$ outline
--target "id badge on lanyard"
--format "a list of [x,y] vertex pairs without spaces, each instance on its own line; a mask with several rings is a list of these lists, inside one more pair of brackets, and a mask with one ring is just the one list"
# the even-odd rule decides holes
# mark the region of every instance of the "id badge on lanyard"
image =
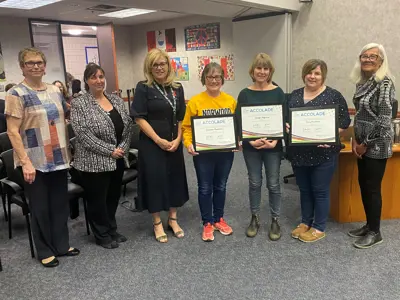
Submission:
[[171,107],[173,111],[173,118],[172,118],[174,128],[177,124],[176,109],[176,97],[173,92],[172,88],[170,86],[172,97],[173,97],[173,101],[170,100],[167,93],[164,87],[164,90],[161,90],[161,89],[158,85],[154,83],[154,87],[162,94],[167,101]]

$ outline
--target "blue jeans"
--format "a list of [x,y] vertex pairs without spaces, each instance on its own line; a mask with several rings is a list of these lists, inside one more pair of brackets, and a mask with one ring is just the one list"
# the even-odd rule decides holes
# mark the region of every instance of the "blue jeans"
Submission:
[[223,217],[226,194],[226,186],[233,162],[234,154],[233,152],[211,152],[209,153],[203,153],[193,157],[194,165],[198,182],[198,200],[203,223],[204,224],[209,223],[213,224],[218,221]]
[[330,202],[330,183],[336,168],[337,160],[337,155],[333,155],[330,160],[315,166],[304,166],[298,167],[294,166],[293,168],[297,184],[299,186],[300,192],[302,223],[303,223],[320,231],[325,231],[327,219],[329,214]]
[[243,153],[248,172],[250,208],[252,214],[256,214],[260,211],[262,176],[262,170],[263,164],[265,169],[266,183],[269,193],[269,200],[270,212],[272,217],[279,217],[281,206],[281,196],[280,173],[280,169],[282,156],[281,152],[254,151],[243,149]]

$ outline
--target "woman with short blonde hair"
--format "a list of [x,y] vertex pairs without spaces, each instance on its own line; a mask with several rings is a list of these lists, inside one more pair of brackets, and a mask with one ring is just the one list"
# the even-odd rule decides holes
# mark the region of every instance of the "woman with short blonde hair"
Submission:
[[[271,219],[269,229],[269,236],[270,240],[277,241],[281,236],[280,227],[278,220],[280,215],[281,201],[280,169],[282,154],[282,143],[281,139],[276,139],[256,138],[250,141],[247,140],[243,141],[243,154],[248,173],[251,220],[246,232],[247,237],[255,237],[258,232],[260,226],[259,217],[261,198],[262,176],[262,170],[264,165],[267,186],[269,193],[269,202]],[[242,90],[238,97],[238,107],[235,112],[239,121],[242,105],[282,105],[282,109],[285,102],[285,94],[281,88],[272,83],[272,79],[275,69],[271,59],[267,53],[259,53],[254,58],[249,70],[249,74],[253,81],[253,84]]]
[[152,214],[153,220],[155,237],[158,242],[165,243],[168,239],[165,233],[160,216],[160,211],[169,211],[168,226],[172,230],[175,237],[183,238],[184,232],[177,222],[177,208],[183,206],[188,199],[188,189],[181,141],[182,137],[181,123],[185,114],[186,107],[183,87],[175,81],[174,71],[171,66],[170,59],[167,53],[160,49],[153,49],[147,54],[144,64],[144,75],[146,80],[138,83],[135,91],[134,100],[131,107],[132,114],[141,130],[139,145],[139,163],[138,196],[144,207]]
[[365,225],[360,228],[349,231],[350,236],[359,238],[354,243],[354,247],[366,249],[382,242],[382,237],[380,231],[380,224],[382,203],[381,184],[385,171],[387,159],[392,156],[393,130],[391,121],[392,111],[392,105],[395,98],[395,87],[393,82],[394,78],[390,73],[387,55],[383,45],[371,43],[364,46],[360,52],[351,75],[352,80],[356,85],[356,90],[353,100],[356,110],[354,121],[354,135],[352,149],[358,160],[359,185],[367,221]]

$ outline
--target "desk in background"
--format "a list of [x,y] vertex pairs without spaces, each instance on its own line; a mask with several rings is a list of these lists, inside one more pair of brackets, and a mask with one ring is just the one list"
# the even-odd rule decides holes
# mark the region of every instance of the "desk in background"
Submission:
[[[331,197],[330,214],[333,219],[340,223],[349,222],[357,222],[366,220],[360,193],[360,189],[358,183],[358,177],[357,158],[352,154],[350,141],[342,142],[346,147],[340,152],[338,166],[331,183]],[[382,219],[400,219],[400,144],[393,145],[393,156],[387,162],[386,169],[382,184]]]

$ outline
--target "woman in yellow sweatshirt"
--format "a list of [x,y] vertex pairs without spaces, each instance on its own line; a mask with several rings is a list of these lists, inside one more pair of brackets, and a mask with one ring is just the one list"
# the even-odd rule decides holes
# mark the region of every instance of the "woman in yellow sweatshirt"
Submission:
[[233,162],[234,152],[216,152],[198,153],[194,151],[192,139],[191,116],[215,116],[229,114],[234,114],[236,107],[236,101],[232,96],[220,91],[221,87],[224,83],[224,71],[220,65],[216,63],[210,63],[204,69],[201,78],[202,84],[206,86],[206,91],[192,97],[187,106],[185,116],[182,124],[184,144],[188,151],[193,157],[198,183],[198,200],[203,223],[203,228],[202,239],[205,241],[214,241],[214,230],[218,230],[222,235],[229,235],[233,233],[232,229],[223,219],[226,194],[226,185]]

